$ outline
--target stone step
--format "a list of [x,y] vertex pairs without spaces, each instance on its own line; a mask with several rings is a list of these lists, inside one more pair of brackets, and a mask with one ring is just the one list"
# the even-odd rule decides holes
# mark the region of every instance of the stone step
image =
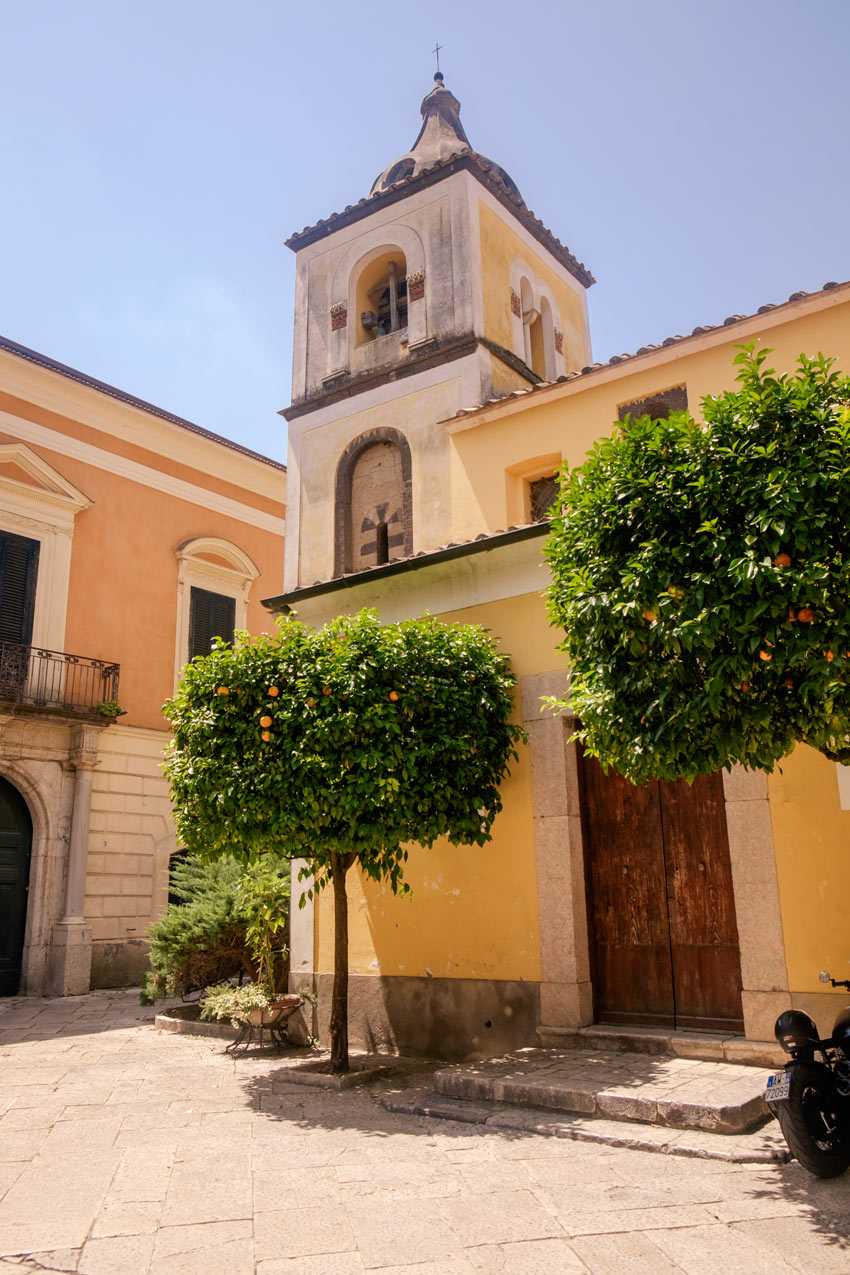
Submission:
[[497,1102],[522,1107],[578,1113],[605,1119],[650,1124],[682,1130],[699,1130],[719,1134],[740,1134],[755,1129],[770,1116],[762,1098],[768,1072],[752,1066],[618,1050],[528,1048],[497,1059],[439,1069],[434,1075],[434,1088],[441,1096],[475,1102]]
[[755,1131],[741,1134],[717,1134],[700,1130],[685,1130],[560,1111],[548,1111],[537,1108],[521,1108],[498,1102],[475,1102],[446,1097],[427,1087],[386,1087],[377,1097],[379,1102],[389,1111],[439,1120],[473,1124],[491,1131],[510,1135],[531,1134],[639,1150],[678,1157],[710,1159],[742,1164],[787,1163],[790,1154],[776,1122],[772,1121]]
[[539,1027],[537,1033],[542,1046],[560,1049],[582,1048],[618,1050],[654,1054],[666,1054],[693,1059],[731,1062],[775,1069],[783,1065],[787,1057],[775,1040],[763,1041],[748,1040],[739,1034],[717,1033],[624,1025],[598,1024],[583,1028]]

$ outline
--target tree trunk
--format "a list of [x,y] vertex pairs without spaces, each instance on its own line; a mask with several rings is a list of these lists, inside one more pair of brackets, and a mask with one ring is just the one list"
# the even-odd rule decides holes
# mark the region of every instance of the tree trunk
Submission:
[[349,1071],[348,1040],[348,916],[346,882],[346,873],[353,859],[352,855],[343,856],[331,851],[331,871],[334,895],[334,976],[330,1025],[331,1043],[331,1074],[339,1074]]

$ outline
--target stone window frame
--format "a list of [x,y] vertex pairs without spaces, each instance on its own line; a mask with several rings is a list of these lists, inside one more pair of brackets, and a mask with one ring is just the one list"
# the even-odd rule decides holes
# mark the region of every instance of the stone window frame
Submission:
[[[76,517],[94,503],[82,492],[24,443],[10,442],[0,446],[0,530],[38,542],[40,547],[36,581],[31,646],[58,651],[64,651],[69,588],[72,545]],[[6,475],[1,471],[6,465],[15,466],[33,480],[33,485]]]
[[351,503],[353,472],[361,454],[371,446],[381,443],[392,443],[398,447],[401,457],[403,486],[402,495],[402,527],[404,539],[404,557],[410,556],[413,550],[412,487],[412,462],[410,446],[405,435],[393,427],[378,427],[363,433],[349,443],[339,460],[336,472],[334,511],[334,578],[355,572],[353,561],[353,530],[351,526]]
[[[181,543],[175,551],[178,562],[177,599],[177,617],[175,639],[174,685],[175,691],[183,668],[188,661],[191,615],[191,590],[193,586],[211,592],[233,598],[235,602],[235,630],[245,629],[247,625],[247,605],[251,587],[260,574],[259,570],[246,553],[230,542],[216,537],[198,537]],[[229,565],[209,561],[204,555],[216,556]]]
[[[553,382],[566,373],[563,322],[558,302],[548,284],[533,271],[526,260],[518,257],[511,260],[509,274],[509,287],[511,303],[510,316],[513,351],[531,368],[527,326],[523,306],[535,313],[542,325],[542,336],[545,367],[541,379]],[[544,299],[546,303],[545,312],[543,305]]]
[[524,524],[534,521],[531,517],[531,483],[542,478],[557,474],[562,468],[564,459],[562,452],[553,452],[532,457],[528,457],[516,464],[509,466],[505,472],[505,484],[506,516],[508,525]]

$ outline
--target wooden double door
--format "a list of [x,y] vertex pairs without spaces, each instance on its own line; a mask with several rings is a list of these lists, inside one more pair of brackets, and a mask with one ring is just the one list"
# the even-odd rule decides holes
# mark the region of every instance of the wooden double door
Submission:
[[732,1031],[743,1029],[740,960],[722,782],[720,774],[698,778],[691,787],[685,782],[654,782],[638,787],[611,771],[606,775],[594,758],[582,757],[582,807],[592,971],[597,1022],[625,1022]]

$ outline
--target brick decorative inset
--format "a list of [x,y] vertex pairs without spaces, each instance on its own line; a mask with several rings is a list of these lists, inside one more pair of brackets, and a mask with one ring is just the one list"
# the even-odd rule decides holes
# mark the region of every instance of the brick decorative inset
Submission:
[[510,292],[511,310],[514,315],[519,318],[522,318],[522,308],[520,296],[515,289],[511,288]]
[[425,292],[425,274],[424,269],[421,269],[407,276],[407,291],[408,301],[416,301],[424,298]]
[[559,354],[563,354],[563,332],[557,329],[554,329],[554,345],[555,351]]
[[330,311],[332,331],[336,331],[347,327],[347,302],[340,302],[331,306]]

